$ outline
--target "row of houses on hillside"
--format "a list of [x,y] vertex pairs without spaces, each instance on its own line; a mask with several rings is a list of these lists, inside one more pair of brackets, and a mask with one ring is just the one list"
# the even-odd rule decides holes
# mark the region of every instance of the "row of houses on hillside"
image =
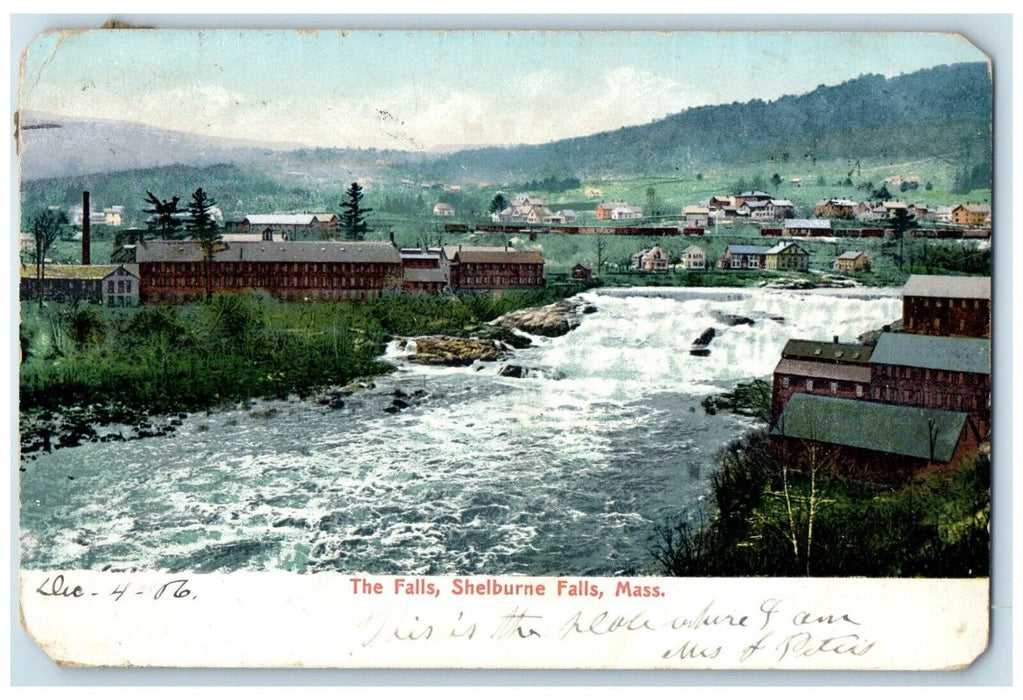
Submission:
[[843,198],[832,198],[818,201],[812,209],[815,218],[873,221],[892,220],[902,212],[913,216],[916,220],[963,226],[973,226],[982,227],[991,225],[991,207],[985,203],[966,203],[954,205],[944,205],[932,207],[922,202],[910,203],[895,200],[885,201],[855,201]]
[[771,247],[746,245],[728,245],[717,265],[719,269],[730,270],[769,270],[799,272],[807,272],[809,264],[809,253],[795,242],[786,241]]
[[[809,265],[809,253],[795,242],[783,242],[774,246],[728,245],[724,254],[717,262],[717,268],[724,270],[766,270],[796,272],[807,272]],[[629,270],[641,272],[663,272],[671,269],[670,255],[658,245],[636,252],[631,256]],[[708,269],[706,252],[700,246],[693,244],[682,250],[674,269],[689,271],[702,271]],[[870,270],[870,257],[862,251],[847,251],[838,256],[831,266],[835,270],[848,273]]]
[[736,195],[716,195],[702,201],[698,205],[683,208],[683,216],[688,222],[690,216],[695,217],[706,216],[707,221],[722,220],[747,219],[756,221],[781,220],[795,216],[795,203],[758,190],[749,190]]
[[597,220],[631,220],[643,218],[643,208],[623,202],[602,202],[596,205],[595,212],[595,216]]
[[577,215],[574,210],[566,209],[553,212],[548,208],[544,202],[527,194],[518,194],[507,207],[491,215],[492,223],[518,223],[534,225],[543,224],[562,224],[575,222]]
[[903,319],[887,326],[870,342],[849,342],[790,339],[783,350],[773,376],[770,435],[776,448],[791,454],[805,454],[807,442],[824,447],[832,467],[846,474],[877,480],[898,480],[929,467],[954,466],[975,455],[991,434],[990,278],[913,275],[903,289]]

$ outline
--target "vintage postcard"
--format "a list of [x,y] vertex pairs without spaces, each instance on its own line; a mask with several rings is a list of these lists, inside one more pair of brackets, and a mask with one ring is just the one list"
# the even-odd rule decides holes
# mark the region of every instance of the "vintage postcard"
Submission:
[[127,28],[45,32],[22,55],[16,120],[20,175],[19,539],[21,625],[55,663],[80,666],[938,670],[967,668],[989,645],[992,414],[993,62],[964,35],[918,32],[380,31],[186,30]]

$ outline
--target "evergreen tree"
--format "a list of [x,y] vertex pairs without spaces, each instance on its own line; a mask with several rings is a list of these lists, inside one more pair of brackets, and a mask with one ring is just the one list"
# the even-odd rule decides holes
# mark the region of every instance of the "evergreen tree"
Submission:
[[174,239],[181,228],[181,222],[178,216],[181,212],[178,207],[179,197],[175,196],[170,200],[160,200],[152,192],[146,191],[146,201],[151,207],[143,211],[151,216],[147,220],[147,230],[159,232],[160,239]]
[[364,208],[361,203],[364,195],[362,188],[357,182],[353,182],[346,191],[346,198],[341,204],[342,211],[341,226],[347,240],[362,240],[371,229],[366,221],[365,215],[373,209]]
[[192,195],[187,209],[188,215],[186,230],[199,245],[202,253],[205,284],[205,294],[207,303],[212,299],[212,265],[214,254],[219,250],[223,249],[220,243],[221,233],[211,211],[216,202],[200,186]]
[[498,213],[508,207],[508,204],[506,199],[502,193],[497,193],[492,200],[489,206],[490,213]]

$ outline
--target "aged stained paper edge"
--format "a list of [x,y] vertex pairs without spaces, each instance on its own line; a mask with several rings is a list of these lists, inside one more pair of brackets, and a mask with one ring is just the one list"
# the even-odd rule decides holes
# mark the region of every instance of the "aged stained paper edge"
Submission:
[[[999,302],[999,305],[997,311],[1000,312],[1006,310],[1005,302],[1008,300],[1003,295]],[[16,526],[17,518],[16,513],[13,517],[15,523],[15,527],[13,531],[12,536],[16,543]],[[996,313],[996,318],[1002,317],[1006,315],[1005,313]],[[1000,180],[996,175],[996,189],[998,189],[997,184]],[[996,132],[999,125],[998,121],[1000,120],[996,119]],[[12,586],[12,592],[17,590],[17,586]],[[996,537],[995,541],[996,549],[997,549],[998,540]],[[996,492],[995,499],[997,500],[999,499],[999,495]],[[996,403],[1001,403],[997,401],[998,396],[998,392],[996,392]],[[1005,217],[1001,219],[1006,222],[1009,218]],[[12,552],[16,551],[16,547],[12,548]],[[932,582],[938,585],[942,582]],[[12,212],[12,217],[17,215]],[[996,269],[999,267],[996,261]],[[995,566],[996,570],[998,568],[997,563]],[[996,349],[996,355],[999,354]],[[12,571],[12,579],[14,578]],[[996,583],[996,589],[997,587],[997,580]],[[16,476],[15,478],[15,484],[16,482]],[[1001,560],[1000,556],[998,559]],[[996,447],[996,452],[998,451]],[[998,434],[996,431],[996,435]],[[996,553],[997,556],[997,550]]]

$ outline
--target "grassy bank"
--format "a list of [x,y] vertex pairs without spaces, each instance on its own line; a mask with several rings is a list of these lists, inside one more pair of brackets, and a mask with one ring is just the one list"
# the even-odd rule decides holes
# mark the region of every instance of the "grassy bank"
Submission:
[[483,325],[509,311],[543,304],[574,294],[582,288],[565,284],[536,290],[442,296],[397,294],[363,302],[284,304],[262,295],[217,295],[210,304],[114,309],[90,305],[49,304],[41,310],[33,303],[22,303],[20,394],[22,421],[54,413],[83,412],[96,421],[114,420],[124,422],[140,416],[206,409],[248,399],[311,395],[321,388],[387,372],[391,366],[378,360],[391,337],[426,334],[470,335],[495,332]]
[[930,474],[896,487],[843,479],[830,473],[820,455],[789,455],[784,459],[771,452],[765,430],[757,431],[727,446],[717,456],[713,510],[669,521],[658,530],[652,552],[665,576],[808,576],[935,577],[975,577],[989,574],[990,462],[984,455],[950,474]]

